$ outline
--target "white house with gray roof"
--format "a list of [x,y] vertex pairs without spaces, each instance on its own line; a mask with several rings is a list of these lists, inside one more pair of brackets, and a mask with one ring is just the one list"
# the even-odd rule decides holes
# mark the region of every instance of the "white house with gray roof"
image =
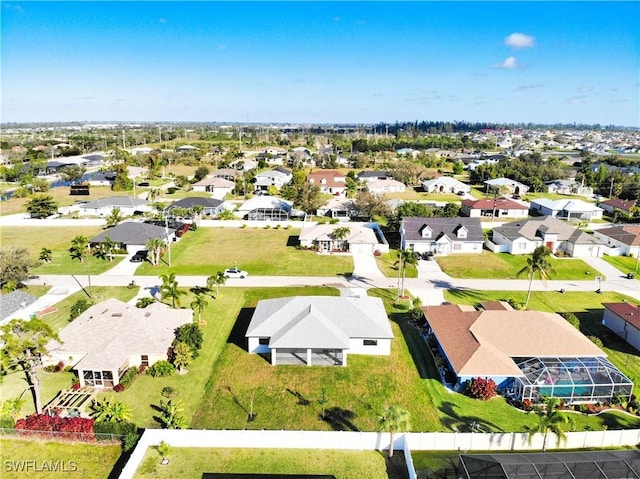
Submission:
[[110,228],[89,240],[90,245],[94,246],[105,241],[107,236],[113,241],[119,244],[130,253],[146,248],[146,243],[152,239],[159,238],[168,243],[175,240],[176,236],[176,230],[157,225],[132,221],[126,221]]
[[248,352],[256,354],[268,354],[272,365],[292,364],[297,365],[347,365],[347,356],[351,354],[390,355],[393,334],[381,299],[372,297],[352,297],[298,296],[263,300],[259,301],[246,333],[248,341]]
[[[302,229],[299,235],[300,245],[309,248],[313,247],[320,251],[328,252],[333,251],[342,251],[372,253],[377,249],[381,251],[388,251],[388,244],[380,244],[374,229],[366,224],[352,222],[341,224],[319,224]],[[345,238],[336,238],[335,229],[349,228]]]
[[529,191],[529,187],[515,180],[508,178],[501,177],[503,178],[498,178],[487,180],[484,182],[488,187],[501,188],[505,189],[511,193],[517,195],[524,195]]
[[[77,210],[81,216],[107,216],[111,214],[114,209],[118,208],[122,216],[131,216],[135,214],[152,211],[153,209],[146,200],[130,196],[116,196],[103,198],[85,203],[77,204]],[[71,207],[70,211],[76,210],[76,207]]]
[[407,217],[402,220],[400,228],[401,244],[402,249],[409,249],[419,253],[432,252],[439,255],[446,255],[454,253],[482,253],[484,238],[480,218],[435,218]]
[[457,192],[468,193],[471,191],[471,187],[467,184],[461,182],[452,177],[443,176],[433,179],[422,181],[423,190],[428,193],[459,193]]
[[577,199],[569,199],[554,200],[547,198],[541,198],[530,201],[530,209],[538,214],[556,217],[561,219],[574,220],[582,220],[589,221],[602,218],[603,210],[594,204]]
[[193,322],[193,312],[189,309],[175,309],[158,302],[152,304],[142,309],[112,298],[92,306],[59,332],[60,341],[52,340],[47,345],[48,354],[43,359],[43,365],[54,365],[61,361],[66,365],[71,365],[78,373],[81,386],[102,387],[113,387],[118,384],[125,371],[130,367],[149,366],[160,360],[167,360],[167,355],[178,327]]

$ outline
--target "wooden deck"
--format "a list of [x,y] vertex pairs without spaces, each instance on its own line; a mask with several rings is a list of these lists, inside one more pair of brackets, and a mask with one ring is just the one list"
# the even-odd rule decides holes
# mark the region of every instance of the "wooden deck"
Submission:
[[74,410],[81,411],[83,407],[87,405],[87,404],[96,392],[93,388],[84,387],[76,391],[72,390],[61,391],[52,401],[45,406],[44,411],[46,413],[58,410],[62,410],[67,412]]

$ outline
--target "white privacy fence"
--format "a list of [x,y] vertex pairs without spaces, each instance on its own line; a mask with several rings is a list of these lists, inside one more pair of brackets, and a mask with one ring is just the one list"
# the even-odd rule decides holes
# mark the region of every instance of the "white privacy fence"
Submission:
[[[230,448],[256,448],[359,450],[388,450],[390,437],[388,433],[339,431],[205,430],[173,430],[147,429],[144,433],[119,477],[123,479],[132,479],[148,448],[159,445],[163,441],[173,447]],[[528,433],[450,433],[427,432],[398,434],[394,437],[394,447],[404,452],[410,479],[417,477],[411,456],[411,450],[483,451],[541,450],[544,438],[542,434],[534,434],[530,443]],[[557,446],[556,437],[549,433],[546,447],[572,449],[633,446],[640,444],[640,429],[628,430],[587,431],[567,433],[567,440]]]

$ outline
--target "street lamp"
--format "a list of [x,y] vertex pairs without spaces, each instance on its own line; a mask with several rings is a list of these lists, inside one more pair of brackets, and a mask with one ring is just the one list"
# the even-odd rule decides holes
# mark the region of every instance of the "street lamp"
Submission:
[[596,276],[595,280],[596,279],[598,283],[598,290],[597,288],[596,293],[601,293],[601,288],[602,276]]

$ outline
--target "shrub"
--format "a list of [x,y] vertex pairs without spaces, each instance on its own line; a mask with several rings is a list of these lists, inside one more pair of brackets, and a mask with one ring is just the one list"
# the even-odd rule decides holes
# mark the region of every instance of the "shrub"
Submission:
[[467,389],[467,395],[475,399],[487,400],[493,397],[497,394],[497,386],[495,382],[491,379],[478,377],[472,379],[468,382]]
[[525,307],[524,303],[517,301],[513,299],[510,299],[506,301],[517,311],[520,311],[525,309]]
[[64,432],[90,434],[93,439],[94,425],[94,420],[89,418],[52,416],[45,414],[33,414],[23,419],[19,419],[15,425],[15,429],[20,430]]
[[271,229],[271,227],[268,223],[264,228],[265,229]]
[[169,386],[165,386],[167,387],[163,387],[161,391],[161,395],[166,398],[171,398],[177,396],[179,393],[179,391]]
[[125,389],[129,387],[133,382],[137,376],[138,372],[138,371],[137,367],[133,366],[134,367],[131,367],[125,372],[120,380],[120,385]]
[[591,340],[597,347],[601,348],[603,347],[603,343],[601,339],[596,336],[591,335],[593,336],[588,336],[589,340]]
[[570,312],[564,312],[566,313],[561,313],[561,317],[562,316],[573,326],[577,329],[580,329],[580,321],[579,319],[574,313]]
[[190,323],[179,327],[175,332],[175,338],[173,345],[179,342],[187,344],[191,349],[193,353],[193,358],[198,358],[198,353],[202,346],[203,340],[202,330],[200,328],[196,323]]
[[92,303],[88,301],[84,298],[81,298],[72,305],[70,309],[70,316],[69,320],[70,322],[74,320],[91,306],[92,306]]
[[102,434],[111,434],[123,436],[129,433],[137,433],[138,427],[134,423],[127,421],[114,422],[104,421],[99,421],[94,423],[94,432]]
[[153,377],[164,377],[172,375],[175,371],[175,367],[172,364],[165,360],[160,360],[154,364],[147,370],[147,374]]
[[122,384],[118,384],[113,387],[113,391],[117,393],[121,392],[125,390],[124,386]]
[[141,309],[145,308],[156,301],[154,297],[149,296],[147,297],[142,297],[137,300],[136,304],[136,308],[140,308]]
[[281,225],[279,224],[277,225],[276,225],[275,229],[279,230],[280,228],[281,230]]

